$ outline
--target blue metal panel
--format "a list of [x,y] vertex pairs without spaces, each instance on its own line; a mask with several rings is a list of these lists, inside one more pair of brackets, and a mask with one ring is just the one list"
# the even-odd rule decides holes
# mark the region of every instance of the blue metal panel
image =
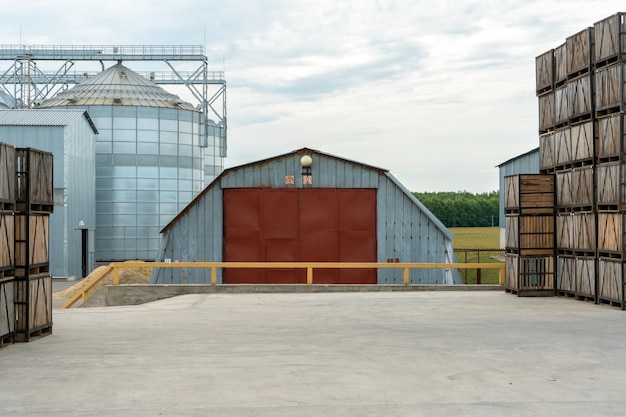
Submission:
[[[55,191],[55,203],[54,212],[50,217],[49,249],[50,265],[50,272],[55,277],[81,276],[82,269],[81,260],[81,233],[77,230],[79,221],[83,220],[87,227],[93,228],[95,224],[95,164],[94,160],[95,132],[84,112],[80,110],[28,110],[25,115],[19,110],[15,114],[3,113],[5,125],[0,124],[0,139],[19,147],[30,147],[54,153],[53,184]],[[88,270],[93,268],[92,252],[88,258]],[[11,120],[23,123],[31,123],[31,125],[11,125]],[[90,245],[89,250],[93,251],[94,246]]]

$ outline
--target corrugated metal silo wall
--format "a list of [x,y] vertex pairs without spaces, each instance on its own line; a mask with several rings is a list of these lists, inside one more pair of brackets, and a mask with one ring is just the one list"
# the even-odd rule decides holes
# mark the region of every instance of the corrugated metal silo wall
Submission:
[[[0,126],[0,140],[18,147],[29,147],[54,153],[53,186],[55,193],[55,202],[54,211],[50,216],[49,246],[50,272],[55,277],[81,276],[81,264],[80,251],[81,237],[80,232],[75,230],[78,226],[79,216],[89,225],[88,221],[95,223],[94,199],[95,195],[95,183],[93,169],[93,138],[94,134],[86,120],[81,118],[81,122],[70,127],[52,126]],[[69,196],[70,188],[72,197],[65,201]]]
[[[381,171],[367,166],[321,154],[313,153],[312,187],[332,188],[377,188],[377,210],[378,262],[386,262],[391,258],[398,258],[402,262],[449,262],[448,257],[452,250],[451,242],[443,231],[418,207],[405,190],[401,189]],[[285,176],[294,176],[295,184],[287,186],[303,188],[300,161],[301,155],[291,154],[286,156],[232,169],[220,178],[220,182],[212,184],[191,207],[166,230],[163,237],[160,260],[185,261],[221,261],[223,250],[222,238],[223,226],[223,188],[285,188]],[[160,284],[171,283],[210,283],[210,271],[186,269],[157,270],[152,279],[152,283]],[[415,272],[411,274],[411,283],[452,283],[444,270]],[[402,283],[402,272],[379,272],[378,283]],[[217,282],[221,282],[220,274]]]

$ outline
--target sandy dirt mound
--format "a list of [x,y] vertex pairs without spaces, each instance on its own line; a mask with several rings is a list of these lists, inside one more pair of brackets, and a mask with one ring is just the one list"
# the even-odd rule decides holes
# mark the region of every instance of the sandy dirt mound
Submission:
[[[146,266],[147,267],[133,268],[120,268],[119,276],[120,284],[148,284],[152,273],[152,267]],[[54,294],[57,298],[67,299],[71,298],[82,290],[96,279],[107,266],[100,266],[93,271],[88,276],[81,280],[76,284],[62,291],[60,291]],[[97,284],[89,292],[90,296],[94,295],[103,288],[109,285],[113,285],[113,273],[111,271]],[[131,262],[142,262],[140,261],[128,261]]]

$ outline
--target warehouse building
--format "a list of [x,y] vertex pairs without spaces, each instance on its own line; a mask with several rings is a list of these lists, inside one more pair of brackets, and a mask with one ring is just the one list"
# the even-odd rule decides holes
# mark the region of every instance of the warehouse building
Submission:
[[0,110],[0,142],[8,143],[18,148],[31,148],[53,153],[53,175],[54,209],[50,217],[49,244],[50,272],[53,277],[82,277],[82,255],[83,245],[81,228],[90,227],[92,232],[88,235],[91,242],[88,242],[87,270],[92,270],[94,265],[93,246],[93,226],[95,222],[95,138],[98,132],[86,110],[29,110]]
[[[162,242],[157,261],[277,261],[456,263],[452,242],[452,235],[443,224],[386,170],[304,148],[285,154],[225,170],[162,230]],[[399,284],[403,282],[402,270],[324,270],[314,272],[314,284]],[[226,284],[239,283],[306,283],[305,271],[282,269],[270,270],[218,269],[217,282]],[[155,284],[187,283],[202,284],[211,282],[210,270],[190,268],[155,269],[151,282]],[[461,278],[458,269],[413,269],[410,274],[410,284],[460,284]]]

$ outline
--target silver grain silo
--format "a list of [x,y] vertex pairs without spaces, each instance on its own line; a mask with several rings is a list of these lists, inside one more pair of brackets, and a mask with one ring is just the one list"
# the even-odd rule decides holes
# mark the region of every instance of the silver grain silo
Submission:
[[95,252],[96,262],[103,262],[133,259],[154,260],[159,246],[159,231],[204,188],[205,180],[211,180],[223,170],[219,139],[206,135],[203,114],[192,106],[126,67],[119,63],[42,103],[39,108],[81,108],[87,110],[99,132],[96,139],[96,203]]

